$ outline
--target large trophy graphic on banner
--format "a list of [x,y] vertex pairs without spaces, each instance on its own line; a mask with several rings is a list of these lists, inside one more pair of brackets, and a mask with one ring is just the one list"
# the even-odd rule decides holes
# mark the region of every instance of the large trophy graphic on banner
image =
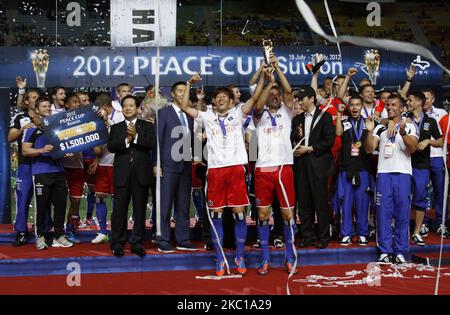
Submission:
[[366,52],[364,59],[365,64],[367,68],[367,72],[369,76],[370,82],[371,80],[372,85],[376,85],[376,81],[381,62],[380,55],[378,51],[379,50],[371,49]]
[[36,49],[38,50],[34,50],[31,56],[32,65],[36,76],[37,87],[45,87],[46,74],[48,69],[49,61],[49,56],[50,58],[48,51],[44,49]]

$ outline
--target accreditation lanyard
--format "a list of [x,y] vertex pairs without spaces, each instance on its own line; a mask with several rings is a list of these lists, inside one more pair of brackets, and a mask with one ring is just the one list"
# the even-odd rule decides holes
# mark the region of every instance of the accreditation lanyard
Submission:
[[277,115],[273,116],[272,115],[268,109],[267,112],[271,120],[271,125],[273,127],[271,128],[275,130],[277,126],[276,120],[276,116]]
[[420,135],[424,119],[424,114],[422,111],[421,120],[420,118],[418,125],[415,121],[414,119],[414,123],[418,126],[418,133],[420,138]]
[[365,115],[366,113],[366,118],[372,116],[374,113],[375,107],[372,108],[369,116],[369,113],[365,107],[364,106]]
[[[350,121],[352,125],[353,130],[356,136],[356,141],[359,143],[362,137],[364,126],[364,121],[360,116],[361,122],[358,129],[357,127],[357,123],[352,119],[350,119]],[[350,133],[352,141],[353,144],[353,135],[354,134]]]
[[228,112],[227,114],[222,121],[219,116],[219,114],[217,117],[220,127],[222,131],[223,136],[224,140],[226,137],[226,133],[225,120],[228,116]]

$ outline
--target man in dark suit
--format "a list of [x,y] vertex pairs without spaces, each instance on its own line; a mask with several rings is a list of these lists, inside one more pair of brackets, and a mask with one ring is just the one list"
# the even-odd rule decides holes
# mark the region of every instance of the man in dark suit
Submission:
[[173,204],[176,220],[175,231],[176,249],[181,250],[192,251],[198,249],[191,244],[189,237],[189,220],[190,201],[192,178],[192,157],[191,150],[194,136],[193,131],[194,120],[186,115],[180,108],[186,86],[185,82],[180,81],[173,84],[171,95],[173,99],[173,103],[166,107],[158,111],[156,129],[158,134],[161,164],[161,190],[164,194],[161,198],[161,221],[160,223],[161,235],[157,237],[158,247],[158,251],[165,253],[169,253],[175,251],[170,242],[170,214]]
[[303,237],[303,241],[298,245],[303,248],[313,245],[315,240],[314,225],[316,212],[319,230],[318,235],[317,248],[327,248],[330,237],[329,228],[327,185],[327,177],[333,175],[335,171],[331,148],[333,147],[335,136],[335,128],[333,124],[331,115],[325,111],[321,111],[316,105],[316,93],[311,87],[307,87],[299,91],[298,97],[301,105],[305,112],[293,118],[292,126],[291,139],[294,145],[300,142],[302,143],[294,152],[294,160],[296,192],[296,198],[299,202],[299,214],[301,222],[301,230]]
[[151,162],[150,150],[155,147],[156,142],[152,123],[143,120],[137,119],[138,100],[133,96],[129,95],[122,99],[121,104],[125,120],[111,127],[109,139],[107,147],[110,152],[115,154],[113,176],[115,194],[111,219],[112,236],[111,243],[111,248],[114,255],[120,257],[124,255],[124,247],[127,241],[127,215],[131,197],[133,202],[134,224],[132,233],[131,248],[131,252],[141,257],[145,256],[144,241],[146,207],[148,199],[149,189],[151,182],[152,160]]

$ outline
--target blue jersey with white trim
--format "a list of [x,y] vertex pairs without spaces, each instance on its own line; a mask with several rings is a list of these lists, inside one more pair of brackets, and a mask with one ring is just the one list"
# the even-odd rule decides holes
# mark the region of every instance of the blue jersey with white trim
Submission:
[[[63,172],[64,168],[62,163],[62,159],[54,160],[51,158],[50,153],[46,153],[32,158],[32,175],[42,174],[47,173],[52,173]],[[42,148],[49,143],[48,142],[45,135],[41,129],[37,128],[31,128],[26,130],[23,140],[24,143],[33,143],[32,147],[36,149]]]

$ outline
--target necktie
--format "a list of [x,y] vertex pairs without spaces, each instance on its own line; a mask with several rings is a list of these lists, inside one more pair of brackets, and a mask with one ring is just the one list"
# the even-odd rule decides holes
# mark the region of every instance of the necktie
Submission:
[[187,132],[187,125],[182,111],[179,111],[179,119],[183,128],[183,133],[186,134]]
[[181,111],[179,111],[179,119],[181,123],[182,126],[185,127],[187,126],[186,122],[184,118],[183,112]]

